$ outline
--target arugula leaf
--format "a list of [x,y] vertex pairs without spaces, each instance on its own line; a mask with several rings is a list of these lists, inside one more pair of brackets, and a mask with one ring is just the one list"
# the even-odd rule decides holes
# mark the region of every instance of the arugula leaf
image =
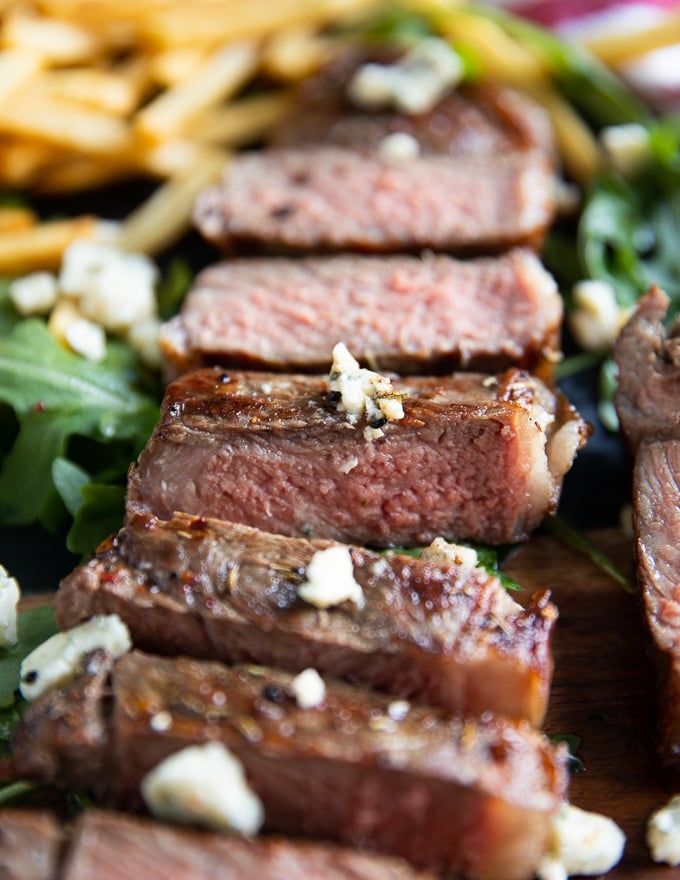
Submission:
[[[145,378],[129,349],[121,344],[110,343],[108,357],[102,363],[92,363],[62,348],[54,340],[41,319],[20,320],[4,338],[0,337],[0,400],[12,408],[16,417],[15,438],[0,465],[0,524],[27,524],[38,520],[48,527],[56,528],[60,514],[76,517],[87,504],[92,512],[92,495],[88,498],[84,490],[88,484],[113,485],[114,491],[97,494],[97,519],[89,530],[85,529],[81,517],[72,543],[84,552],[94,547],[84,547],[85,535],[104,537],[100,532],[105,523],[120,522],[122,510],[119,502],[129,463],[135,458],[148,438],[158,418],[159,411],[157,399],[139,389]],[[107,514],[101,507],[104,496],[114,503]]]
[[67,536],[67,547],[71,552],[84,554],[90,551],[110,535],[118,531],[124,516],[125,486],[88,483],[81,487],[82,502],[75,512],[73,524]]
[[13,646],[0,649],[0,707],[15,707],[15,694],[19,685],[19,673],[22,660],[36,647],[59,630],[56,623],[52,609],[48,607],[40,607],[20,612],[18,619],[18,642]]
[[162,279],[157,292],[158,311],[161,318],[167,320],[177,312],[188,291],[193,279],[193,272],[187,261],[178,257],[171,261]]
[[582,738],[574,734],[556,734],[554,735],[549,735],[548,739],[557,744],[562,743],[566,743],[568,747],[568,769],[573,773],[579,773],[585,771],[586,767],[584,763],[577,753],[582,743]]

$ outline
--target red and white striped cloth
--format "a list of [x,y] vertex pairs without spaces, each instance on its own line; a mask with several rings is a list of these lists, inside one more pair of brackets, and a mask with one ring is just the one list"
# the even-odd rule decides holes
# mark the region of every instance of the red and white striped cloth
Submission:
[[[580,41],[617,33],[632,32],[657,24],[670,12],[680,7],[680,0],[498,0],[498,4],[515,14],[552,29],[567,40]],[[620,69],[619,73],[659,112],[680,111],[680,45],[673,45],[650,53]]]

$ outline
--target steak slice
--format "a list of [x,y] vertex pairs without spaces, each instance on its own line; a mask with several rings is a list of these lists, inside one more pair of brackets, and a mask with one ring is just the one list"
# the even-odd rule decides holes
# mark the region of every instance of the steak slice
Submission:
[[467,373],[438,378],[413,378],[394,381],[395,392],[409,394],[403,402],[404,418],[384,424],[384,437],[369,442],[360,426],[353,428],[328,394],[328,381],[320,376],[225,372],[218,368],[206,368],[186,375],[168,386],[159,423],[128,480],[128,513],[147,512],[168,520],[177,511],[238,522],[290,536],[324,538],[363,545],[410,546],[429,543],[436,537],[500,544],[524,539],[557,504],[563,478],[588,431],[572,407],[538,380],[513,369],[497,377]]
[[641,594],[643,617],[650,636],[650,645],[657,672],[658,744],[661,757],[668,765],[680,766],[680,587],[680,554],[678,546],[680,519],[680,345],[677,325],[667,332],[663,324],[669,301],[663,292],[654,286],[640,301],[636,311],[622,330],[615,347],[619,376],[616,404],[623,433],[634,456],[633,499],[637,579]]
[[680,546],[678,542],[680,531],[680,438],[675,440],[651,440],[640,442],[635,459],[633,485],[634,524],[636,539],[637,576],[645,622],[650,633],[652,650],[657,674],[658,712],[657,741],[661,758],[670,765],[680,766]]
[[0,810],[0,877],[4,880],[53,880],[57,875],[56,871],[61,842],[61,832],[54,816],[49,812],[42,810],[16,809],[5,808]]
[[517,245],[539,246],[554,214],[555,179],[551,160],[540,150],[514,151],[491,158],[474,156],[454,160],[446,156],[419,156],[404,162],[333,145],[318,145],[245,152],[231,158],[221,181],[200,193],[196,201],[193,221],[204,237],[223,249],[262,247],[272,252],[331,251],[355,250],[380,253],[415,251],[425,248],[453,252],[495,252]]
[[164,357],[176,374],[193,367],[212,364],[269,370],[322,372],[330,367],[332,347],[339,341],[348,341],[356,359],[375,368],[414,373],[436,373],[458,368],[491,371],[515,365],[532,371],[545,367],[558,348],[563,304],[555,283],[532,251],[520,248],[498,258],[461,261],[445,256],[399,256],[377,257],[354,255],[301,259],[271,258],[236,259],[213,266],[201,272],[184,302],[181,313],[162,326],[160,340]]
[[192,880],[280,880],[377,880],[435,880],[434,876],[414,870],[406,862],[385,856],[363,854],[333,845],[273,838],[251,839],[168,826],[151,820],[116,812],[90,809],[81,814],[74,830],[72,844],[61,876],[63,880],[162,880],[188,878]]
[[396,133],[403,133],[417,139],[421,154],[446,156],[458,159],[475,156],[493,158],[512,151],[539,150],[549,157],[555,157],[555,145],[552,127],[545,109],[525,95],[499,84],[487,83],[461,86],[448,92],[429,112],[410,115],[394,109],[360,108],[348,97],[348,81],[363,59],[350,52],[323,69],[320,74],[303,83],[295,109],[270,135],[269,144],[278,147],[330,144],[369,153],[379,151],[385,138]]
[[134,517],[112,542],[63,580],[54,605],[59,624],[66,629],[101,613],[117,613],[128,624],[135,645],[146,650],[237,662],[250,661],[297,671],[309,667],[399,696],[477,715],[490,711],[540,724],[545,714],[552,671],[550,640],[557,611],[544,594],[536,595],[526,611],[509,596],[496,577],[464,564],[443,565],[402,555],[384,556],[359,547],[350,548],[355,579],[364,591],[363,607],[347,602],[321,610],[298,597],[298,588],[315,553],[334,545],[269,534],[241,525],[177,514],[169,523],[144,514]]
[[636,310],[623,328],[615,345],[614,352],[619,372],[616,405],[623,433],[633,451],[645,437],[680,437],[680,325],[676,324],[667,334],[664,323],[669,302],[668,297],[655,285],[639,302]]
[[[398,722],[389,716],[390,698],[329,682],[321,707],[302,710],[290,696],[292,676],[260,667],[235,667],[184,658],[163,658],[134,652],[121,657],[113,666],[109,740],[93,747],[95,767],[105,761],[105,772],[96,779],[109,804],[140,805],[139,785],[144,775],[166,757],[184,747],[212,740],[222,742],[242,764],[248,781],[264,806],[266,828],[287,834],[320,837],[359,848],[403,857],[418,867],[489,880],[516,880],[532,876],[546,847],[550,817],[566,794],[566,753],[525,723],[486,717],[476,722],[457,716],[445,717],[426,707],[415,706]],[[51,730],[60,723],[56,702],[39,699],[27,709],[13,743],[14,771],[18,777],[43,779],[44,767],[59,767],[59,758],[41,762],[25,729],[29,727],[44,749],[49,746]],[[82,684],[79,691],[87,701],[99,698]],[[76,705],[63,699],[64,712],[76,713]],[[67,776],[53,776],[47,781],[68,784]],[[82,708],[89,715],[102,709]],[[153,722],[162,712],[163,724]]]

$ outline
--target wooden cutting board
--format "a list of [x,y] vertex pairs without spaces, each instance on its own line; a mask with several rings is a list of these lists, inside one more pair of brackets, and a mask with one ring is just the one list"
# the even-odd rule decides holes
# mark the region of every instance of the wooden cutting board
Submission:
[[[664,880],[680,876],[680,870],[653,864],[644,840],[646,818],[676,792],[680,792],[680,779],[675,789],[655,759],[652,736],[654,715],[650,665],[645,654],[642,629],[636,599],[590,561],[548,536],[536,536],[503,566],[524,588],[520,601],[536,590],[549,588],[560,613],[554,638],[555,675],[545,730],[551,734],[574,734],[582,739],[578,754],[585,765],[585,771],[572,775],[570,799],[574,805],[610,815],[626,833],[627,845],[623,860],[607,877],[613,880]],[[632,543],[614,529],[590,534],[595,543],[632,576]],[[30,597],[26,604],[50,601],[50,596]]]
[[[587,769],[571,776],[570,800],[574,805],[611,815],[628,836],[623,861],[607,877],[613,880],[659,880],[680,877],[680,870],[654,864],[645,842],[646,818],[674,793],[680,793],[680,780],[670,780],[656,761],[653,744],[654,713],[651,669],[645,650],[637,600],[598,567],[550,537],[540,536],[521,549],[504,567],[526,590],[549,588],[560,611],[554,638],[555,673],[545,731],[551,734],[575,734],[582,739],[578,754]],[[614,529],[591,534],[594,542],[633,577],[633,544]]]

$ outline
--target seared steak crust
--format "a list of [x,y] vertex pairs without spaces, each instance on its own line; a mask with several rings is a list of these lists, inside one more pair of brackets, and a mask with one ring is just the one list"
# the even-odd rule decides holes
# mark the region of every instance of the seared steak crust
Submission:
[[662,759],[677,768],[680,764],[680,570],[678,543],[680,522],[680,351],[677,326],[667,333],[663,323],[669,300],[658,288],[652,288],[641,300],[636,311],[623,329],[614,349],[620,375],[616,403],[623,433],[634,456],[633,497],[637,571],[645,622],[650,634],[650,643],[658,674],[658,744]]
[[325,538],[363,545],[416,546],[439,536],[497,544],[524,539],[557,504],[563,476],[586,437],[586,427],[572,408],[537,379],[513,370],[496,377],[471,374],[394,381],[395,391],[406,394],[403,419],[383,425],[384,437],[368,442],[360,425],[353,429],[328,395],[328,380],[319,376],[237,373],[205,368],[182,377],[167,388],[161,418],[128,483],[128,513],[147,512],[168,520],[176,511],[234,521],[287,535]]
[[444,256],[388,256],[339,255],[334,257],[236,259],[211,266],[199,274],[178,315],[162,326],[161,345],[166,360],[176,374],[200,365],[221,364],[226,366],[287,371],[321,372],[329,368],[334,343],[345,340],[358,360],[375,368],[414,373],[436,373],[454,369],[498,370],[514,365],[531,370],[540,369],[558,348],[563,304],[554,281],[531,250],[517,249],[499,257],[462,261]]
[[[151,820],[110,811],[88,809],[78,818],[67,860],[61,876],[62,880],[162,880],[186,878],[193,880],[249,880],[256,877],[260,880],[388,880],[435,880],[433,875],[418,872],[399,859],[359,853],[333,845],[283,839],[275,837],[252,839],[168,826]],[[21,880],[31,879],[22,875]]]
[[538,246],[553,217],[555,184],[551,161],[540,151],[517,151],[494,157],[493,162],[475,157],[453,160],[444,156],[420,156],[403,163],[341,147],[322,145],[241,153],[231,160],[221,181],[198,195],[193,220],[203,237],[223,248],[264,247],[271,252],[334,251],[351,250],[381,253],[418,251],[424,248],[453,252],[496,252],[517,245]]
[[65,578],[56,597],[55,610],[60,625],[66,629],[99,613],[118,613],[127,623],[136,646],[160,653],[178,653],[233,662],[251,661],[298,671],[311,666],[325,673],[404,697],[475,715],[490,711],[540,724],[545,714],[551,676],[550,637],[557,612],[544,595],[536,595],[526,611],[508,595],[496,577],[465,565],[443,565],[399,555],[386,557],[359,547],[351,547],[354,578],[361,585],[366,603],[360,608],[348,602],[321,611],[298,598],[297,589],[315,552],[333,545],[329,542],[287,538],[239,525],[178,514],[168,523],[147,515],[138,515],[90,561]]
[[[531,878],[546,846],[550,816],[566,794],[565,753],[526,724],[488,717],[476,722],[459,717],[445,717],[426,707],[414,706],[400,722],[389,717],[390,699],[329,682],[323,704],[315,709],[300,709],[289,695],[293,676],[259,667],[234,667],[183,658],[161,658],[134,651],[114,663],[107,767],[101,779],[109,803],[131,806],[138,800],[140,779],[162,759],[181,748],[211,740],[222,741],[242,763],[249,782],[264,804],[267,828],[285,833],[326,838],[356,847],[402,856],[419,867],[488,880]],[[50,729],[61,721],[54,706],[38,700],[29,707],[13,744],[14,763],[31,779],[30,768],[60,765],[60,758],[41,764],[33,761],[34,748],[25,731],[27,725],[48,749]],[[160,712],[172,719],[168,730],[151,721]],[[82,698],[97,701],[97,695],[81,687]],[[100,766],[102,747],[94,744],[96,767]],[[57,781],[66,786],[70,780],[62,774]]]
[[653,287],[639,302],[636,310],[622,330],[615,346],[614,353],[619,369],[616,405],[624,435],[631,448],[635,449],[644,437],[680,437],[680,329],[677,325],[667,333],[663,323],[669,303],[668,297],[657,287]]

